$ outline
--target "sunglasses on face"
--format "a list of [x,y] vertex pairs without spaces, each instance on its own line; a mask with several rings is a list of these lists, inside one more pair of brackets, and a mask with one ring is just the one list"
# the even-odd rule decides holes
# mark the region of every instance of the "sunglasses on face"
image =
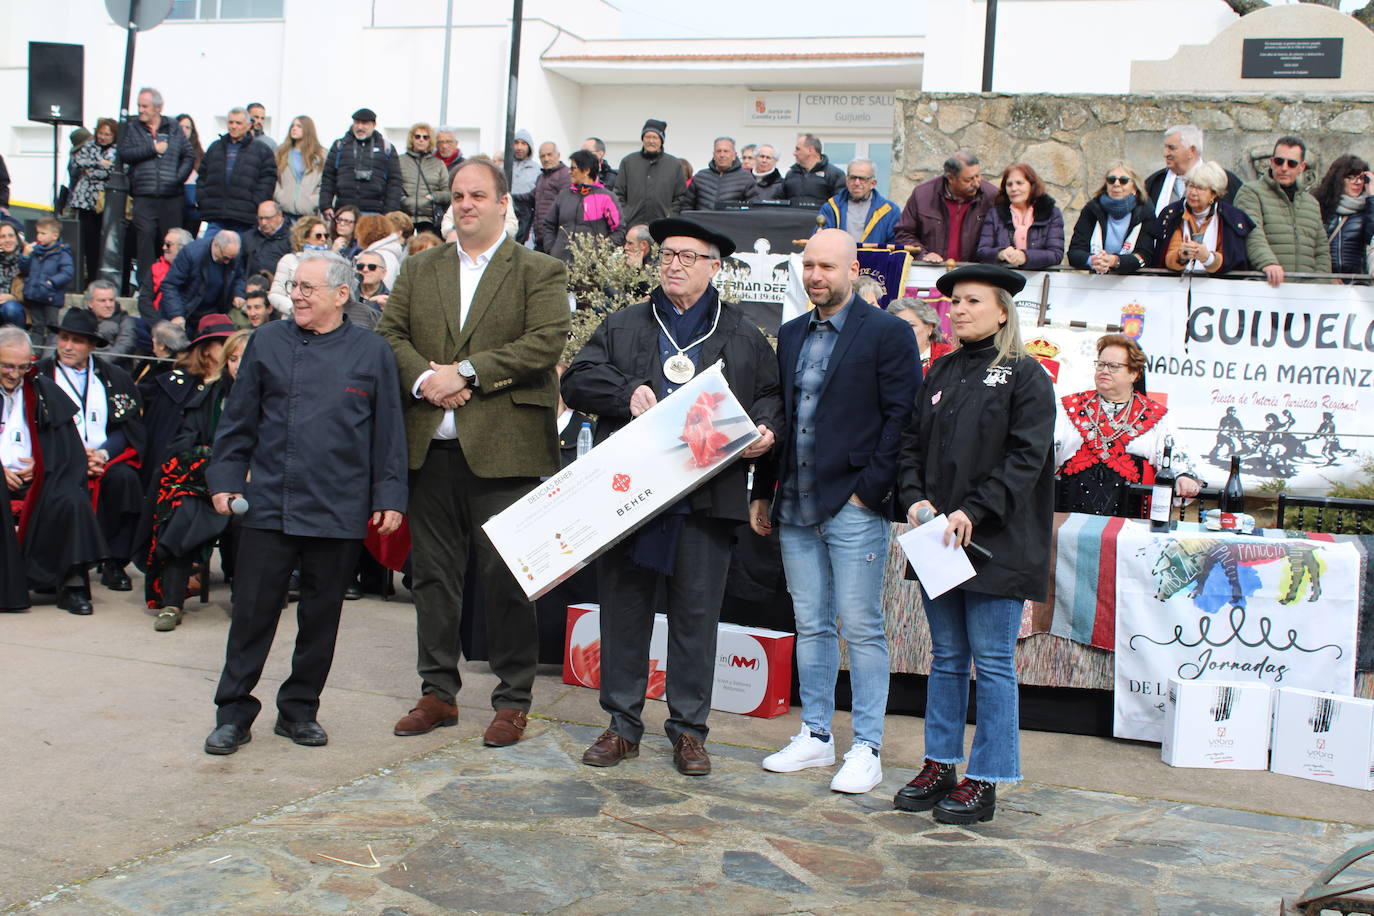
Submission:
[[321,231],[317,232],[311,232],[307,238],[321,240],[326,238],[326,234]]
[[1288,168],[1297,169],[1302,163],[1298,160],[1288,159],[1283,157],[1275,156],[1271,160],[1274,167],[1282,167],[1287,166]]
[[427,134],[414,134],[413,137],[415,139],[423,139],[427,140],[431,137]]
[[382,269],[382,265],[367,263],[359,263],[356,268],[361,271],[376,271]]
[[1108,175],[1105,180],[1107,185],[1118,184],[1124,186],[1131,183],[1132,179],[1128,176],[1114,175]]

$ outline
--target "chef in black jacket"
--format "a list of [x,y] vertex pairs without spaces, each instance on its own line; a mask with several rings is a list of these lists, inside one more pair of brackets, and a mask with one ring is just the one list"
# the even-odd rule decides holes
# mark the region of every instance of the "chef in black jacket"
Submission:
[[[1014,655],[1024,599],[1043,600],[1047,592],[1053,504],[1053,433],[1056,409],[1050,376],[1022,346],[1013,296],[1026,284],[1024,276],[996,265],[971,265],[944,274],[936,284],[951,299],[950,316],[962,347],[931,365],[903,444],[898,477],[899,497],[914,525],[922,508],[947,515],[946,541],[984,548],[991,558],[970,549],[975,576],[937,598],[922,595],[933,644],[926,713],[923,770],[894,798],[897,808],[914,811],[933,810],[936,821],[967,825],[994,817],[996,785],[1020,780],[1017,682]],[[978,688],[977,726],[964,780],[956,779],[955,764],[962,762],[971,659],[976,664]]]

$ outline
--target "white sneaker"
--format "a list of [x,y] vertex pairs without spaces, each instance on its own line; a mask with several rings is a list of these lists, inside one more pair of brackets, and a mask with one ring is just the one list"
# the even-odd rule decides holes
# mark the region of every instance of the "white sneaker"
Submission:
[[767,771],[780,773],[793,772],[812,767],[832,766],[835,760],[833,735],[830,741],[822,741],[813,736],[808,728],[803,726],[802,731],[792,738],[788,746],[766,757],[762,762],[762,767]]
[[844,763],[832,780],[830,787],[832,791],[850,794],[862,794],[868,792],[880,783],[882,779],[881,761],[878,752],[868,745],[856,744],[844,756]]

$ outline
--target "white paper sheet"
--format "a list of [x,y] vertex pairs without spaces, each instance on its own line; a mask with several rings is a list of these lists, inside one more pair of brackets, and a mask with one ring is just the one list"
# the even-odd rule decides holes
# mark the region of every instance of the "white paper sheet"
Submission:
[[898,540],[928,596],[936,597],[972,578],[975,572],[964,549],[955,543],[946,546],[941,542],[948,525],[946,515],[940,514],[924,524],[899,535]]

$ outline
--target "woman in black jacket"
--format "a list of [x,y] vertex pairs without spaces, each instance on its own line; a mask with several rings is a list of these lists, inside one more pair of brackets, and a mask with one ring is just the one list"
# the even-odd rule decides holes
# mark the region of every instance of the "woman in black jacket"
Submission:
[[1374,195],[1370,194],[1370,165],[1358,156],[1347,154],[1334,160],[1315,192],[1330,245],[1333,273],[1369,274],[1367,251],[1374,236]]
[[[933,645],[925,721],[924,768],[893,800],[898,808],[911,811],[933,810],[936,821],[965,825],[993,819],[997,784],[1020,781],[1018,699],[1014,652],[1024,599],[1044,600],[1048,586],[1053,498],[1053,435],[1056,409],[1049,375],[1022,347],[1013,295],[1025,286],[1024,276],[999,266],[969,265],[942,275],[936,285],[951,299],[950,316],[962,347],[932,364],[904,439],[899,468],[898,495],[913,525],[925,509],[946,515],[945,543],[969,547],[975,576],[938,597],[922,596]],[[977,726],[965,778],[958,782],[954,766],[962,761],[971,659],[976,664],[978,684]]]
[[1150,265],[1154,258],[1154,237],[1147,227],[1155,220],[1152,208],[1135,168],[1119,159],[1108,166],[1103,184],[1080,212],[1068,249],[1069,265],[1099,273],[1128,274]]

